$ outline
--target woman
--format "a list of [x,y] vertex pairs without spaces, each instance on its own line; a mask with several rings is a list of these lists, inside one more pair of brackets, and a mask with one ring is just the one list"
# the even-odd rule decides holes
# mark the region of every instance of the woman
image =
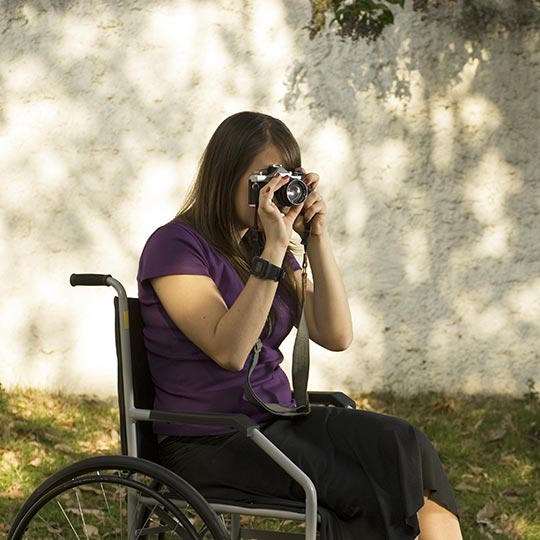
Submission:
[[[306,472],[316,485],[320,504],[334,513],[339,536],[399,539],[452,540],[461,538],[456,505],[448,481],[433,447],[422,433],[400,419],[364,411],[314,407],[309,415],[292,419],[276,417],[246,399],[243,391],[247,368],[246,361],[260,337],[263,347],[250,384],[261,400],[294,407],[289,381],[279,366],[283,358],[278,348],[299,318],[301,271],[289,248],[293,231],[303,235],[305,223],[312,224],[307,249],[313,278],[306,287],[305,314],[310,338],[328,350],[345,350],[352,341],[352,323],[347,297],[326,229],[326,205],[318,190],[319,176],[312,172],[303,177],[310,190],[304,203],[284,209],[277,206],[273,195],[290,179],[276,174],[259,192],[257,209],[248,204],[249,175],[278,163],[290,172],[301,168],[300,147],[286,126],[279,120],[260,113],[242,112],[227,118],[215,131],[201,159],[198,176],[177,218],[157,230],[148,241],[141,256],[138,279],[146,345],[156,392],[155,408],[245,413],[261,425],[263,433]],[[303,498],[297,485],[245,438],[220,427],[156,424],[162,462],[195,485],[208,497],[256,498],[260,497]],[[263,278],[252,266],[253,256],[259,256],[267,267],[285,276],[279,280]],[[262,252],[248,233],[257,224]]]

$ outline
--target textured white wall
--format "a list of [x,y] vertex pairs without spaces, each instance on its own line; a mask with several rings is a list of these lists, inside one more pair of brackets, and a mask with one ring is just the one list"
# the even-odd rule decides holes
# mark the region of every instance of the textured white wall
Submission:
[[0,291],[0,384],[37,386],[103,394],[115,393],[115,359],[112,323],[112,290],[71,288],[67,282],[72,271],[113,273],[134,296],[138,255],[149,233],[176,213],[208,137],[224,117],[239,110],[254,109],[277,115],[287,122],[303,146],[305,166],[323,174],[323,191],[331,205],[331,231],[352,301],[356,331],[354,345],[345,353],[328,353],[313,346],[312,386],[366,391],[385,388],[404,393],[431,390],[522,394],[531,380],[540,385],[540,180],[538,171],[540,43],[538,27],[463,31],[452,9],[426,16],[406,10],[377,43],[345,42],[327,32],[311,42],[304,27],[311,16],[308,0],[137,0],[126,2],[19,0],[0,5],[0,174]]

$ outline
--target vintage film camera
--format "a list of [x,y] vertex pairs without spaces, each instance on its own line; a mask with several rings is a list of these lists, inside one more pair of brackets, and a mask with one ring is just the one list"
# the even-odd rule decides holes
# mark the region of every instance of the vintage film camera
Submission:
[[302,204],[306,199],[309,193],[309,188],[304,181],[305,173],[299,170],[293,171],[289,171],[283,167],[278,165],[271,165],[265,170],[257,171],[250,175],[248,179],[248,202],[250,206],[255,206],[258,204],[259,192],[277,173],[289,177],[289,182],[274,193],[274,201],[279,208],[289,207]]

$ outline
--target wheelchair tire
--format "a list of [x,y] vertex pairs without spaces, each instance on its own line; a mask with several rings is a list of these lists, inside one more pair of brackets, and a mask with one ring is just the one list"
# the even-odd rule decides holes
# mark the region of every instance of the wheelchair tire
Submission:
[[79,461],[60,470],[47,479],[32,493],[18,513],[8,535],[8,540],[71,540],[111,539],[116,540],[154,539],[165,540],[228,540],[229,536],[224,524],[198,491],[177,475],[160,465],[142,459],[125,456],[100,456]]

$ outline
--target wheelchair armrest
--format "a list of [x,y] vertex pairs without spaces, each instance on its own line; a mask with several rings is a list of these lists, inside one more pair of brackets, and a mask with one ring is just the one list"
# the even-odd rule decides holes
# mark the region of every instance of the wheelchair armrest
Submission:
[[213,425],[230,426],[248,437],[252,437],[252,432],[259,427],[257,423],[244,414],[229,414],[209,412],[204,413],[200,412],[167,411],[159,410],[150,410],[148,420],[168,423],[179,424]]
[[314,391],[310,391],[308,394],[310,402],[315,405],[329,405],[339,407],[356,409],[356,403],[352,399],[342,392]]

